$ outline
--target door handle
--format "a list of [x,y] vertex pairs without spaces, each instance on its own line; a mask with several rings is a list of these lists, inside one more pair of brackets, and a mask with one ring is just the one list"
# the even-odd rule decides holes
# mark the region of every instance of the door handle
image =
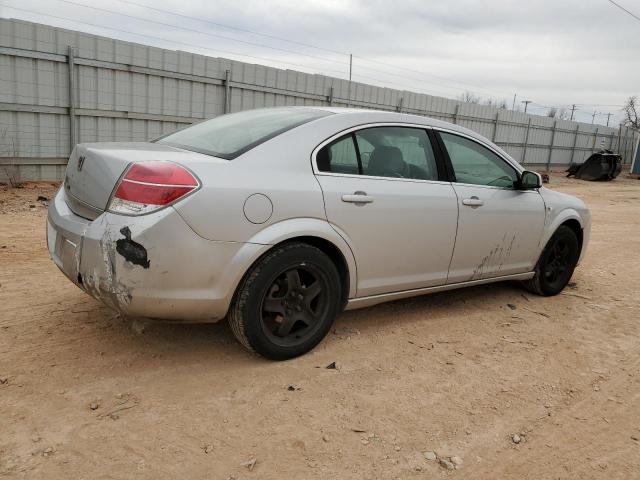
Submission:
[[372,203],[375,199],[371,196],[369,196],[365,193],[367,192],[357,191],[352,194],[344,194],[341,198],[343,202],[353,203],[360,204]]
[[474,207],[478,207],[484,205],[484,201],[480,200],[478,197],[474,196],[470,197],[472,198],[463,199],[462,201],[463,205]]

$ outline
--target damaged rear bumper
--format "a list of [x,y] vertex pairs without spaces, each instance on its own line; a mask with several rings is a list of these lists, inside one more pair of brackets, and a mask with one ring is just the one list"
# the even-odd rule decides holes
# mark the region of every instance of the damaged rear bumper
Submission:
[[266,250],[269,246],[249,243],[211,241],[198,236],[171,206],[155,213],[137,217],[122,216],[105,212],[92,221],[79,216],[71,211],[64,200],[64,193],[60,190],[49,208],[47,223],[47,245],[53,261],[70,280],[90,295],[112,308],[126,315],[186,321],[216,321],[225,317],[236,287],[249,265]]

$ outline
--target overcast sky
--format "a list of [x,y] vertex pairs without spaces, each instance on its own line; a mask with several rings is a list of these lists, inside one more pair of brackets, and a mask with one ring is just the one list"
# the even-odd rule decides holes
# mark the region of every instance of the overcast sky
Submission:
[[[348,53],[354,54],[353,80],[455,98],[466,90],[484,98],[506,99],[510,108],[517,93],[517,107],[522,108],[521,100],[533,100],[528,111],[544,115],[550,106],[566,107],[578,103],[575,119],[591,123],[593,111],[601,112],[595,123],[606,123],[608,111],[613,114],[610,124],[617,124],[621,116],[620,109],[626,98],[640,92],[640,21],[605,0],[389,0],[349,1],[327,0],[251,0],[245,1],[189,0],[0,0],[0,15],[48,24],[146,44],[339,77],[348,78]],[[621,5],[640,17],[640,0],[615,0]]]

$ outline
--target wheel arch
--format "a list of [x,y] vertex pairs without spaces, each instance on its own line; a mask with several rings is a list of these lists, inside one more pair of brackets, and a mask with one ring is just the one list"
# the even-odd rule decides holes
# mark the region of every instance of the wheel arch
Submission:
[[539,246],[539,254],[541,254],[544,248],[550,239],[560,226],[564,225],[572,229],[578,238],[581,253],[582,251],[585,237],[584,234],[584,221],[576,210],[569,208],[561,211],[554,217],[548,227],[546,228],[544,236]]
[[342,296],[343,306],[347,303],[348,299],[355,296],[357,283],[357,269],[355,259],[351,247],[344,238],[325,221],[311,218],[299,218],[276,223],[259,232],[251,238],[248,242],[269,245],[268,249],[262,252],[260,256],[253,261],[245,272],[249,272],[260,259],[274,248],[285,243],[298,242],[309,244],[321,250],[332,260],[340,275],[342,286]]
[[574,218],[570,218],[565,221],[558,226],[558,228],[561,226],[566,226],[572,230],[576,235],[578,242],[580,254],[582,253],[584,235],[582,226],[578,220]]

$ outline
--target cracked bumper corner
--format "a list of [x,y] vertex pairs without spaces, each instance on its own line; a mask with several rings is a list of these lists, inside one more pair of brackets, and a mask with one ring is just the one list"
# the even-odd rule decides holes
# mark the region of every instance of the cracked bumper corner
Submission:
[[91,221],[75,215],[68,207],[59,193],[49,207],[47,223],[47,243],[53,261],[68,278],[87,293],[111,308],[127,315],[172,320],[196,322],[217,321],[225,317],[237,284],[245,271],[248,262],[260,255],[263,246],[236,242],[217,242],[204,239],[195,234],[173,208],[167,208],[149,215],[131,217],[106,213]]

